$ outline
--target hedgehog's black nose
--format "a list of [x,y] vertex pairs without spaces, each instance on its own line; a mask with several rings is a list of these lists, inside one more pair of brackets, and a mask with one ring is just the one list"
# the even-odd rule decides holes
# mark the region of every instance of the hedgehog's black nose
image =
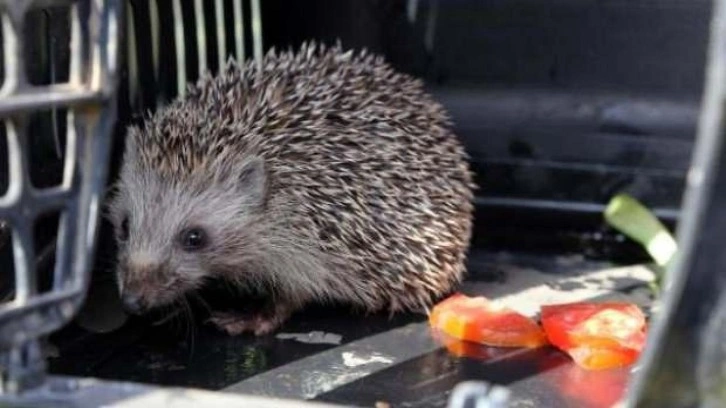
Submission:
[[142,310],[141,302],[139,296],[129,293],[128,294],[124,294],[122,299],[124,308],[127,312],[134,314],[140,314]]

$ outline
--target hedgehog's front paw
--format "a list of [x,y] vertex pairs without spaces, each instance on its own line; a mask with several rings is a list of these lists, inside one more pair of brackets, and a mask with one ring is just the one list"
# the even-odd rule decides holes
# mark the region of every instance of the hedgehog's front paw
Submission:
[[256,313],[230,312],[213,312],[209,321],[220,329],[233,336],[239,335],[247,332],[253,333],[257,336],[262,336],[272,332],[281,326],[291,314],[289,308],[283,305],[278,305]]
[[270,333],[278,327],[282,322],[272,317],[259,314],[248,314],[229,312],[214,312],[209,320],[215,326],[229,335],[235,336],[245,333],[253,333],[257,336],[265,335]]

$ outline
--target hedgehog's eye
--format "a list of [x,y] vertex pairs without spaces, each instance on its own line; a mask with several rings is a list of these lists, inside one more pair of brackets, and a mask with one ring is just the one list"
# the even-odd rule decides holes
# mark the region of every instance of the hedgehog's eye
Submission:
[[179,241],[181,245],[184,250],[189,252],[201,249],[206,245],[207,241],[207,237],[205,232],[203,229],[196,227],[182,230],[179,236]]
[[125,241],[128,239],[129,235],[129,217],[127,216],[125,217],[124,217],[120,225],[119,238],[120,236],[121,241]]

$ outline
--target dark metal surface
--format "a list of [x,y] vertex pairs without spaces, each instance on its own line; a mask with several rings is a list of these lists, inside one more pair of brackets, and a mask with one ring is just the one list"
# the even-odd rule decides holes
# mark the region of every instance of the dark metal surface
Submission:
[[[604,374],[592,374],[575,367],[567,357],[551,349],[529,350],[509,350],[470,345],[466,348],[467,357],[457,357],[447,352],[429,330],[424,315],[402,315],[391,319],[386,315],[358,316],[343,308],[310,308],[294,317],[281,331],[290,335],[256,338],[249,336],[229,337],[202,323],[203,317],[192,327],[183,322],[155,326],[149,322],[133,320],[112,333],[93,334],[72,326],[50,338],[56,355],[49,360],[52,373],[201,388],[242,394],[316,400],[369,407],[377,401],[389,401],[395,406],[445,406],[454,385],[464,380],[482,380],[512,389],[512,401],[527,401],[541,407],[604,407],[622,394],[628,375],[627,370],[617,370]],[[607,295],[614,290],[626,297],[629,290],[643,285],[643,281],[627,278],[627,273],[604,281],[599,275],[610,271],[610,263],[589,261],[575,255],[555,257],[520,253],[490,253],[477,251],[472,257],[470,278],[464,288],[466,292],[501,298],[537,287],[546,295],[567,299]],[[296,341],[295,334],[330,333],[332,341],[308,342],[306,335]],[[542,301],[535,292],[525,292],[532,304]],[[603,393],[593,392],[590,383],[605,387]],[[530,307],[515,298],[508,301]],[[335,342],[335,335],[340,336],[340,345]],[[590,399],[579,401],[584,394]]]

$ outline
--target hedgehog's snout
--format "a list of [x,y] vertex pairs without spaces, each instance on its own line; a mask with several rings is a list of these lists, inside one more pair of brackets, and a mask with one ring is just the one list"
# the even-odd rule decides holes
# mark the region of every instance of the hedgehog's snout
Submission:
[[144,262],[143,263],[131,261],[127,263],[125,272],[122,279],[122,283],[121,297],[123,305],[127,312],[134,314],[140,314],[161,305],[169,302],[173,296],[173,286],[174,280],[167,271],[164,265],[158,263]]
[[140,296],[134,293],[125,293],[122,298],[122,302],[124,309],[128,312],[132,314],[141,314],[143,310],[143,306],[142,305]]

